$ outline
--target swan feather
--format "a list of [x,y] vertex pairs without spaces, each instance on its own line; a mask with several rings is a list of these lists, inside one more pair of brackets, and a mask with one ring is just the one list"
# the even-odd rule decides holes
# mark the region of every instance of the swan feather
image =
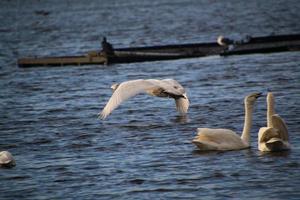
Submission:
[[277,114],[273,115],[272,116],[272,123],[274,128],[277,129],[280,135],[280,138],[284,140],[284,141],[288,141],[289,140],[288,131],[285,121]]
[[[198,146],[200,150],[231,150],[248,148],[250,146],[243,142],[240,136],[233,131],[228,129],[221,129],[201,128],[197,128],[198,132],[196,136],[192,142],[195,144]],[[201,149],[201,145],[197,145],[198,143],[209,144],[210,147],[214,147],[216,148],[208,149]]]

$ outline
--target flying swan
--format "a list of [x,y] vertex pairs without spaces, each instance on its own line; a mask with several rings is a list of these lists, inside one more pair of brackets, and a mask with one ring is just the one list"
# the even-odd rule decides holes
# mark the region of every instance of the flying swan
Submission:
[[159,97],[168,98],[173,98],[175,101],[177,111],[182,114],[186,114],[188,110],[189,106],[189,100],[185,90],[176,80],[170,79],[156,80],[158,79],[140,79],[136,80],[132,80],[120,83],[121,84],[114,84],[111,86],[113,93],[111,97],[106,105],[103,109],[101,113],[99,113],[99,118],[104,119],[115,109],[124,101],[140,93],[146,93],[150,95]]
[[250,147],[250,131],[252,123],[252,114],[254,103],[256,102],[257,98],[261,96],[261,93],[254,93],[245,97],[244,101],[245,107],[245,118],[243,131],[241,136],[240,136],[232,130],[226,129],[197,128],[197,136],[191,141],[202,151],[216,150],[219,151],[238,150],[248,148]]
[[290,148],[288,132],[287,127],[283,119],[277,114],[275,114],[275,101],[274,96],[270,91],[267,95],[267,127],[264,127],[260,128],[258,135],[258,149],[261,151],[278,151],[289,150]]
[[6,151],[1,151],[0,154],[0,167],[11,167],[15,166],[15,161],[13,157],[10,152]]

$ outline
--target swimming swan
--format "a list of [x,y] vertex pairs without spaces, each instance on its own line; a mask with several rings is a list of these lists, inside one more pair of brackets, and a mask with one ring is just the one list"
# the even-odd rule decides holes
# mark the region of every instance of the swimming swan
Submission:
[[278,151],[289,150],[290,148],[288,133],[287,127],[284,121],[279,115],[275,114],[275,101],[274,96],[270,91],[267,96],[267,127],[264,127],[260,128],[258,135],[258,149],[261,151]]
[[104,119],[115,109],[124,101],[140,93],[146,93],[150,95],[160,97],[167,98],[171,98],[175,99],[176,108],[178,112],[182,114],[186,114],[188,110],[189,104],[189,100],[185,90],[176,80],[170,79],[156,80],[158,79],[140,79],[136,80],[132,80],[120,83],[121,84],[114,84],[110,87],[114,90],[113,94],[104,108],[100,114],[99,112],[99,118]]
[[254,103],[256,102],[257,98],[261,96],[261,93],[254,93],[245,97],[244,101],[245,107],[245,119],[243,131],[241,136],[231,130],[227,129],[221,129],[201,128],[197,128],[198,132],[196,137],[192,141],[199,149],[203,151],[214,150],[222,151],[235,150],[244,149],[250,147],[250,131],[252,123],[252,114]]
[[13,157],[10,152],[6,151],[1,151],[0,154],[0,167],[11,167],[15,166],[15,161]]

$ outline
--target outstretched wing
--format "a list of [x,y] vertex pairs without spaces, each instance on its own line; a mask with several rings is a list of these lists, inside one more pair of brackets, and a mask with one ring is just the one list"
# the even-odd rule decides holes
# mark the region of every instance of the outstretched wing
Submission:
[[115,109],[124,101],[140,93],[145,92],[150,89],[157,86],[151,81],[140,79],[137,80],[134,80],[121,83],[115,91],[104,108],[103,109],[101,113],[99,113],[101,119],[104,119]]
[[288,131],[286,124],[282,118],[277,114],[273,115],[272,116],[272,123],[274,128],[278,130],[280,137],[282,140],[287,141],[289,140]]

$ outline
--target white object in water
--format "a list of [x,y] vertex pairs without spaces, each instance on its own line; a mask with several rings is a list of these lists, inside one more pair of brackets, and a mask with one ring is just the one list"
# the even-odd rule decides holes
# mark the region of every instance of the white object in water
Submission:
[[11,167],[15,166],[15,161],[13,157],[10,152],[6,151],[1,151],[0,154],[0,166],[3,167]]
[[284,121],[279,115],[275,114],[275,103],[274,96],[270,91],[267,96],[267,127],[264,127],[260,128],[258,135],[258,149],[261,151],[280,151],[289,150],[290,148],[288,132],[287,127]]

